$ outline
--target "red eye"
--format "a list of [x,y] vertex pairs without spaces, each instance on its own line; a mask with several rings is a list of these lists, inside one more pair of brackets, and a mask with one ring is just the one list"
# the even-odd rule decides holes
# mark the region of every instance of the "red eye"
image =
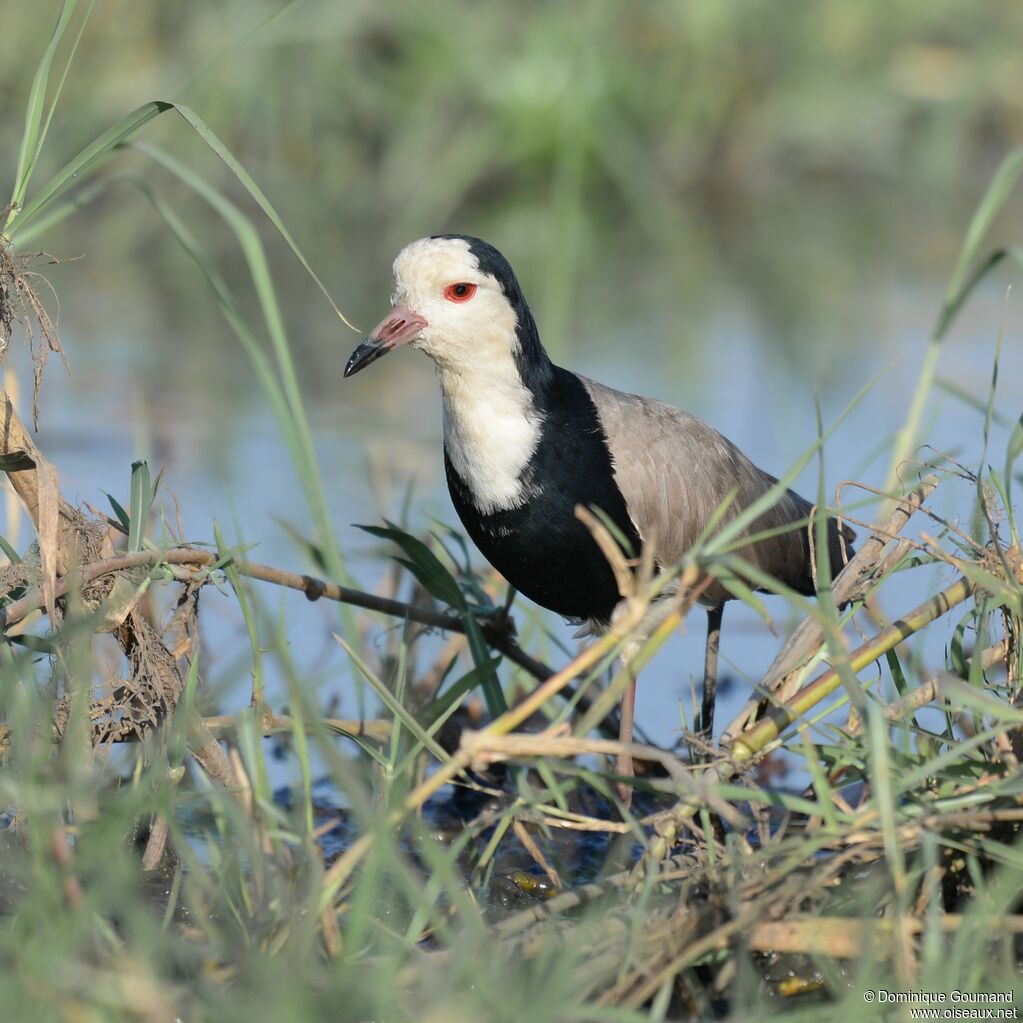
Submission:
[[465,302],[471,299],[477,291],[477,285],[472,283],[455,283],[445,287],[444,296],[448,301],[459,303]]

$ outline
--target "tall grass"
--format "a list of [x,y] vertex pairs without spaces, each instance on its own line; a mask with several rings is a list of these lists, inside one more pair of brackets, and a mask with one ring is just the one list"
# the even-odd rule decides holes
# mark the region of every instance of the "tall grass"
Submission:
[[[762,1020],[790,1009],[807,1018],[869,1019],[888,1014],[884,991],[1016,993],[1023,917],[1019,821],[1023,574],[1014,512],[1023,418],[976,475],[943,460],[879,495],[842,495],[841,511],[855,522],[882,498],[878,523],[860,523],[860,554],[851,566],[819,565],[820,602],[778,593],[804,620],[762,675],[750,706],[699,765],[642,745],[634,755],[652,765],[633,810],[620,804],[605,765],[619,747],[593,734],[629,678],[607,671],[664,578],[630,582],[621,628],[549,668],[518,647],[503,618],[502,589],[448,533],[418,538],[393,525],[370,528],[400,563],[392,598],[355,590],[335,534],[288,337],[256,223],[268,222],[309,274],[309,266],[271,201],[195,112],[171,99],[141,104],[37,186],[34,174],[67,65],[55,63],[62,41],[72,56],[85,17],[67,1],[33,87],[3,235],[5,297],[31,315],[24,255],[116,182],[140,188],[174,241],[186,250],[252,365],[288,446],[316,534],[295,547],[299,568],[261,565],[212,523],[205,543],[187,543],[154,517],[159,481],[137,463],[106,520],[71,508],[9,399],[2,465],[37,526],[36,548],[11,554],[2,582],[7,641],[0,650],[0,707],[5,721],[0,786],[8,815],[0,867],[0,1002],[11,1019],[661,1020],[729,1015]],[[337,664],[349,664],[378,700],[378,718],[356,721],[331,718],[291,659],[288,619],[271,612],[270,584],[339,603]],[[1010,154],[973,219],[903,432],[888,443],[894,459],[916,453],[942,335],[979,280],[995,266],[985,234],[1018,174],[1020,154]],[[215,655],[198,640],[209,587],[222,587],[249,643],[250,702],[225,706],[206,684]],[[127,146],[203,200],[223,223],[256,299],[246,303],[177,209],[162,177],[117,172]],[[733,554],[760,507],[706,534],[669,574],[690,584],[712,571],[757,610],[757,588],[780,589]],[[141,138],[146,124],[172,113],[232,172],[239,204],[184,159]],[[914,644],[953,610],[959,617],[943,668],[918,679],[910,666]],[[972,533],[926,509],[935,489],[961,491],[979,510]],[[896,578],[939,565],[947,575],[914,607],[902,605]],[[815,457],[821,458],[820,527],[825,493],[825,429],[764,502],[768,503]],[[285,743],[298,783],[283,795],[271,787],[273,743]],[[672,607],[634,666],[654,657],[689,607]],[[430,654],[422,635],[428,625],[466,636],[464,648]],[[367,614],[399,621],[383,652],[366,641]],[[771,783],[771,765],[800,763],[807,783],[798,790]],[[487,716],[473,725],[461,703],[479,690]],[[265,690],[267,661],[279,666],[286,692]],[[995,416],[995,373],[985,424]]]

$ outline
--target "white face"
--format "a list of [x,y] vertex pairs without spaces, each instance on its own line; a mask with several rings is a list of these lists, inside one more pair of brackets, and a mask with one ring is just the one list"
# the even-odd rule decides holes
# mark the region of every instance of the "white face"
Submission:
[[517,315],[495,276],[483,271],[465,238],[427,238],[411,243],[400,252],[393,266],[395,285],[391,312],[353,352],[344,370],[345,378],[357,373],[387,353],[407,344],[422,350],[432,358],[438,368],[443,402],[445,449],[457,475],[468,486],[476,507],[484,514],[520,506],[530,495],[524,473],[539,443],[543,418],[522,380],[516,358],[520,346]]
[[443,367],[462,368],[475,361],[485,361],[512,353],[519,343],[515,332],[517,317],[496,279],[482,270],[464,239],[428,238],[409,243],[398,255],[392,267],[396,288],[392,301],[396,307],[404,307],[427,322],[409,342],[413,347],[421,349]]

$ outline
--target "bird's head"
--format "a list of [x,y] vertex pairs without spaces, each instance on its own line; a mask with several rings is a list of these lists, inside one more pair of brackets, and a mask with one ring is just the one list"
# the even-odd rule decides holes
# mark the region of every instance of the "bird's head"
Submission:
[[401,250],[393,265],[395,287],[391,311],[353,352],[345,368],[344,377],[351,376],[390,351],[407,344],[428,354],[439,366],[456,368],[521,355],[524,333],[528,333],[532,344],[536,329],[511,266],[497,250],[480,239],[458,235],[440,235],[414,241]]

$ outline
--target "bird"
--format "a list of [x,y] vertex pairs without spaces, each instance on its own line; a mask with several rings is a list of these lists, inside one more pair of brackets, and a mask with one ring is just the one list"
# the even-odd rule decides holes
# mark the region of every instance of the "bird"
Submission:
[[[717,522],[724,525],[779,482],[750,461],[731,441],[695,416],[662,401],[617,390],[555,364],[543,346],[536,322],[511,264],[494,246],[472,235],[437,234],[408,243],[394,260],[391,310],[352,353],[343,372],[347,379],[388,353],[406,345],[425,353],[435,364],[442,399],[444,468],[450,497],[463,526],[484,557],[521,595],[596,634],[607,630],[622,596],[613,569],[576,509],[597,510],[634,552],[651,543],[658,568],[677,564],[726,501],[732,502]],[[737,552],[763,572],[803,595],[816,593],[808,524],[812,505],[790,489],[746,531],[771,533]],[[705,579],[699,599],[708,615],[702,706],[697,731],[710,740],[723,607],[733,594],[716,579]],[[838,568],[851,553],[852,530],[829,517],[827,530],[830,564]],[[623,749],[631,742],[636,693],[634,677],[622,701],[620,724]],[[618,757],[619,792],[627,799],[632,760],[625,752]]]

